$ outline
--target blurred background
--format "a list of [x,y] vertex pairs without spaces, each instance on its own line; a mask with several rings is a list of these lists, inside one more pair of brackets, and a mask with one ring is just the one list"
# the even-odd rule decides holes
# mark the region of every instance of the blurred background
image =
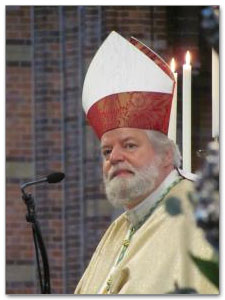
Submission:
[[103,233],[118,213],[106,201],[102,185],[101,162],[99,142],[86,122],[81,103],[82,87],[85,74],[90,62],[101,43],[113,29],[126,38],[134,36],[157,52],[169,63],[174,56],[176,62],[176,70],[178,74],[178,119],[177,142],[182,151],[182,67],[187,49],[191,52],[192,60],[192,168],[194,172],[201,166],[201,158],[197,154],[197,150],[204,150],[208,142],[212,139],[211,46],[202,27],[202,6],[6,6],[6,294],[29,294],[40,293],[36,267],[36,262],[31,227],[25,220],[26,208],[21,198],[20,184],[56,171],[64,172],[67,176],[62,183],[54,185],[42,184],[30,190],[35,199],[37,213],[49,257],[52,293],[63,294],[72,294]]

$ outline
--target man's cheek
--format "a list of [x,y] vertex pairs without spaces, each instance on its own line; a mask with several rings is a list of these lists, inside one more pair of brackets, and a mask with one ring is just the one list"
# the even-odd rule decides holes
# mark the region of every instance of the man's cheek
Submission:
[[103,170],[102,168],[103,174],[103,176],[107,178],[109,173],[109,168],[110,170],[109,166],[105,165],[105,167],[103,164]]

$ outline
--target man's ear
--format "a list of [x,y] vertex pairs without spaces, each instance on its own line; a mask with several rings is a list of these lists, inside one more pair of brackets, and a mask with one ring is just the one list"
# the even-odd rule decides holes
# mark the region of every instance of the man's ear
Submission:
[[166,167],[173,165],[173,152],[171,148],[170,148],[166,150],[163,160],[163,164],[165,168]]

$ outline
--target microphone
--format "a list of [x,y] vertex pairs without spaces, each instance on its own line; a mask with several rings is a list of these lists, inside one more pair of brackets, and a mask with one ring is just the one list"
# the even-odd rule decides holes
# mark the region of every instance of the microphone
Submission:
[[47,176],[47,182],[50,183],[57,183],[63,180],[65,176],[65,174],[60,172],[57,172],[53,173]]
[[23,193],[24,193],[24,189],[29,186],[36,184],[42,183],[44,182],[53,183],[57,183],[61,181],[65,178],[65,174],[60,172],[50,173],[47,177],[42,178],[38,180],[33,181],[22,184],[20,187]]

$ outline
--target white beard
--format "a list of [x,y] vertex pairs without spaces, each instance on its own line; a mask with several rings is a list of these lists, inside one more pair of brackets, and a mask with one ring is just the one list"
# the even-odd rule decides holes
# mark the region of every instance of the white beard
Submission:
[[[159,176],[159,165],[162,161],[157,157],[149,166],[141,168],[142,169],[137,169],[133,167],[128,163],[120,163],[115,167],[111,167],[109,174],[106,176],[104,176],[104,180],[106,195],[109,202],[115,207],[123,207],[134,202],[139,197],[144,195],[149,194],[153,191],[156,185],[156,181]],[[110,175],[117,170],[121,170],[119,169],[124,169],[132,171],[134,173],[131,177],[127,178],[117,176],[110,180]]]

